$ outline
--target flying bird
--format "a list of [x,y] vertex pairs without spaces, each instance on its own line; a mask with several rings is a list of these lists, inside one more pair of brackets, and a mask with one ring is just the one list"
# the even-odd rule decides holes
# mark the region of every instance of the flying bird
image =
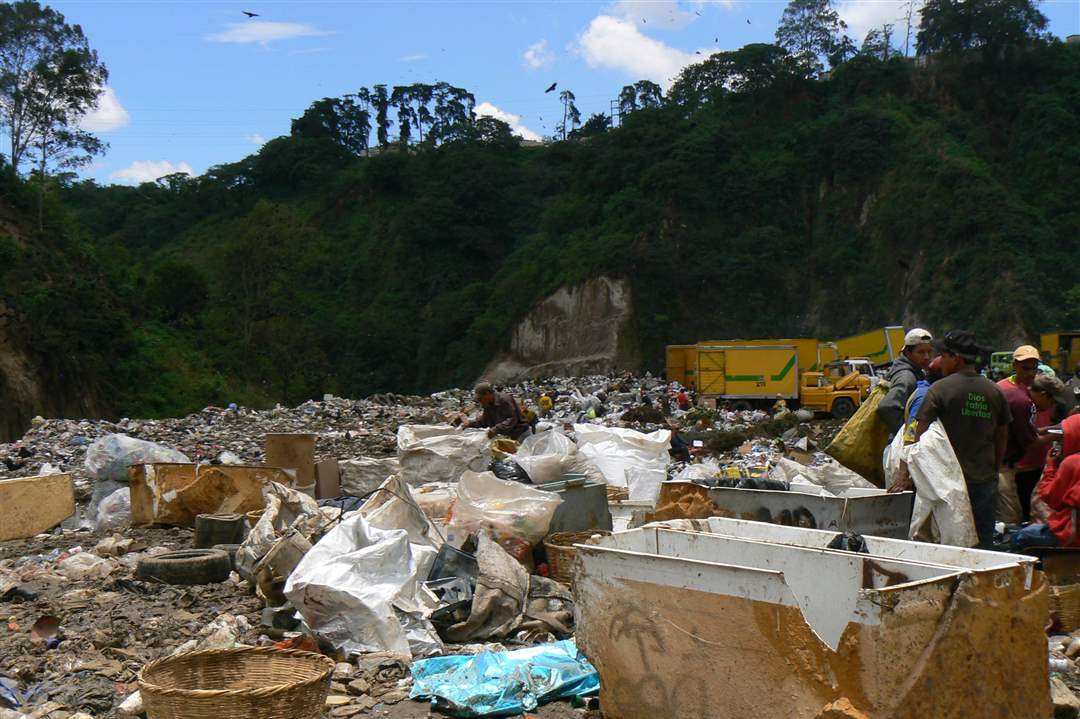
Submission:
[[645,18],[642,18],[642,20],[643,24],[647,22]]
[[750,20],[748,19],[746,19],[747,24],[752,24]]
[[695,51],[696,56],[697,55],[701,55],[702,54],[701,51]]
[[701,15],[700,11],[695,11],[695,15],[700,16],[702,16]]
[[554,82],[545,90],[545,94],[549,93],[555,90],[558,82]]
[[240,11],[249,18],[259,17],[260,15],[259,14],[247,11]]

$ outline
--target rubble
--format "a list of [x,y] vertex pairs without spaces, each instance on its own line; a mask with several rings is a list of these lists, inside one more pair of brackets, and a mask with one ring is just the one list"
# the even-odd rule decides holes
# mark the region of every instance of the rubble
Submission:
[[[61,472],[73,479],[80,512],[58,527],[44,525],[35,536],[0,543],[0,673],[0,710],[59,719],[138,716],[142,711],[135,674],[150,661],[188,650],[272,646],[325,652],[336,660],[324,717],[398,716],[392,708],[411,696],[434,696],[414,688],[414,657],[486,657],[476,667],[505,652],[543,650],[573,641],[575,596],[547,575],[542,542],[560,521],[556,504],[574,494],[553,487],[567,476],[610,502],[611,514],[590,510],[586,529],[609,529],[616,511],[623,520],[615,529],[638,526],[653,512],[664,481],[679,478],[701,487],[760,486],[764,483],[854,485],[821,450],[839,425],[831,420],[808,422],[805,414],[711,408],[677,409],[662,398],[673,390],[653,377],[588,377],[522,384],[508,389],[526,406],[535,406],[541,391],[556,390],[555,404],[521,445],[455,426],[462,413],[474,412],[471,389],[455,389],[424,397],[383,394],[359,401],[330,397],[288,409],[209,408],[180,419],[102,421],[36,419],[24,438],[0,447],[0,471],[12,478]],[[216,481],[206,507],[162,486],[156,494],[143,483],[120,484],[122,460],[87,458],[89,448],[101,439],[125,434],[138,460],[184,457],[215,476],[239,476],[264,461],[265,436],[312,436],[314,446],[289,462],[325,488],[340,487],[343,497],[321,503],[278,476],[242,485]],[[229,550],[235,560],[190,585],[172,584],[137,568],[166,553],[193,550],[197,514],[232,512],[245,515],[245,536]],[[1076,676],[1070,636],[1049,654],[1072,669],[1054,676],[1069,686]],[[525,709],[541,716],[582,716],[575,709],[539,707],[527,691],[517,698]],[[181,518],[175,528],[137,526],[166,510]],[[86,521],[88,499],[99,499],[95,522]],[[221,501],[242,496],[246,504],[221,509]],[[711,506],[686,509],[708,518]],[[495,479],[494,468],[517,481]]]

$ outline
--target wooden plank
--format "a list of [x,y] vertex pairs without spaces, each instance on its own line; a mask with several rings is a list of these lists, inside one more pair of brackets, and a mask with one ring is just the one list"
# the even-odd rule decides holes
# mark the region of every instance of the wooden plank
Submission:
[[74,513],[75,507],[73,484],[68,474],[50,475],[0,480],[0,541],[32,537],[54,527]]

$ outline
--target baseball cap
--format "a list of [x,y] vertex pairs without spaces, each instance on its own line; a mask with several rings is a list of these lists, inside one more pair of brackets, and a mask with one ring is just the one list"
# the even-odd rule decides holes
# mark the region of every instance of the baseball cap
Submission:
[[952,330],[946,334],[941,345],[943,350],[955,355],[959,356],[970,362],[975,362],[980,351],[974,333],[964,330]]
[[493,387],[491,383],[485,381],[481,381],[475,386],[474,391],[474,396],[479,397],[489,392],[493,392]]
[[1038,349],[1030,345],[1022,345],[1013,352],[1013,360],[1019,362],[1032,359],[1039,360],[1041,361],[1041,356]]
[[914,328],[905,334],[904,343],[904,347],[913,347],[921,344],[932,343],[933,339],[932,335],[927,331],[920,328]]

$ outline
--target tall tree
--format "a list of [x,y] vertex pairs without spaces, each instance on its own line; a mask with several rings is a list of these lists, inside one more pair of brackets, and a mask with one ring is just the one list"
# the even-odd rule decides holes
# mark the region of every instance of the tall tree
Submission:
[[791,0],[784,11],[776,32],[777,44],[786,49],[808,76],[815,76],[823,70],[822,58],[829,59],[831,65],[838,64],[834,60],[842,61],[853,48],[853,42],[842,33],[848,28],[832,5],[831,0]]
[[300,118],[293,120],[291,124],[291,135],[299,137],[330,139],[357,155],[363,154],[368,147],[371,125],[369,112],[358,100],[357,96],[348,95],[341,98],[325,98],[313,102]]
[[866,36],[860,49],[860,54],[875,57],[883,61],[887,61],[892,53],[892,47],[891,43],[893,34],[893,24],[886,24],[880,29],[874,29],[869,31]]
[[564,90],[560,93],[559,97],[564,107],[564,113],[562,121],[556,129],[560,132],[563,140],[567,140],[568,130],[568,123],[570,123],[571,129],[577,126],[581,121],[581,114],[575,104],[576,99],[573,93],[569,90]]
[[385,85],[377,84],[370,91],[366,91],[364,96],[375,110],[377,141],[380,148],[386,148],[389,143],[389,129],[391,122],[389,118],[390,98]]
[[102,150],[104,145],[77,127],[78,121],[88,112],[96,107],[108,76],[107,70],[90,47],[80,25],[68,25],[62,14],[33,0],[23,0],[19,2],[0,4],[0,128],[8,133],[12,172],[17,172],[31,148],[39,148],[38,168],[43,154],[46,162],[52,157],[70,158],[76,152],[94,153]]
[[1041,39],[1048,20],[1037,8],[1037,3],[1030,0],[927,0],[921,11],[921,20],[917,37],[917,52],[921,55],[936,53],[957,54],[972,49],[980,49],[986,59],[1000,59],[1008,49],[1014,50],[1028,46]]

